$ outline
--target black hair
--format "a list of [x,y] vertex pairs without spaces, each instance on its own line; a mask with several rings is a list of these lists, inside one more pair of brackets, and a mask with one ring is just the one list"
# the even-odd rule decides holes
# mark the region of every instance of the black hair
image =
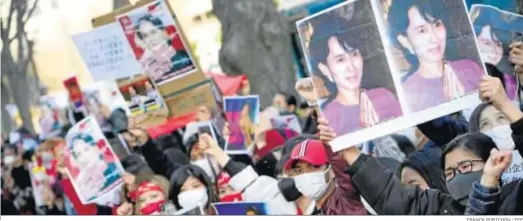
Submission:
[[278,92],[277,94],[282,96],[284,97],[287,104],[288,105],[294,105],[297,109],[297,104],[298,104],[297,100],[295,96],[289,94],[282,91]]
[[393,44],[397,46],[397,48],[402,49],[405,58],[411,67],[409,72],[412,72],[418,68],[419,64],[417,56],[411,53],[401,45],[397,38],[401,35],[406,36],[407,29],[410,23],[408,13],[409,9],[416,7],[423,19],[430,23],[438,20],[442,21],[445,27],[448,27],[448,21],[445,10],[448,10],[442,2],[431,0],[400,0],[398,1],[393,1],[388,11],[387,22],[389,26],[390,39]]
[[148,22],[152,23],[155,27],[163,31],[165,30],[165,27],[161,19],[157,17],[155,17],[151,15],[146,15],[140,18],[139,18],[135,27],[137,37],[141,40],[143,40],[143,36],[139,28],[142,22]]
[[446,155],[455,150],[462,148],[468,152],[470,152],[475,155],[479,157],[484,162],[486,162],[490,156],[491,150],[497,147],[493,140],[488,136],[482,133],[474,132],[470,132],[472,133],[468,133],[460,135],[449,142],[443,151],[441,157],[441,165],[444,171],[445,165],[445,159]]
[[282,174],[283,172],[285,163],[290,159],[290,157],[291,153],[287,153],[283,155],[282,156],[276,165],[275,170],[275,175],[277,176]]
[[[387,60],[385,56],[384,49],[372,10],[370,2],[366,1],[358,1],[342,7],[353,7],[353,12],[347,17],[343,17],[339,15],[338,11],[334,10],[312,19],[309,23],[314,30],[309,42],[308,51],[311,63],[312,72],[323,80],[325,86],[330,92],[329,100],[334,99],[338,93],[336,83],[331,81],[324,76],[319,69],[318,65],[325,62],[329,52],[328,42],[330,37],[336,37],[342,47],[347,51],[357,49],[361,54],[363,61],[363,70],[361,87],[367,89],[371,89],[379,87],[385,87],[389,89],[393,89],[393,81],[388,67]],[[396,90],[391,90],[394,94]]]
[[170,179],[171,187],[171,196],[170,198],[178,210],[182,208],[179,203],[178,199],[178,195],[181,193],[181,189],[183,185],[190,176],[194,177],[197,179],[206,187],[209,201],[206,209],[211,203],[218,202],[217,194],[214,193],[214,186],[210,178],[203,169],[197,166],[193,165],[186,165],[179,168],[172,174]]
[[[491,28],[490,31],[490,36],[495,43],[502,47],[505,56],[509,53],[510,49],[508,44],[502,44],[505,42],[510,42],[512,39],[512,32],[507,31],[495,28],[494,28],[492,24],[495,23],[499,25],[507,25],[506,21],[498,15],[500,13],[489,13],[495,9],[488,8],[480,9],[475,12],[471,12],[472,21],[476,37],[480,35],[483,28],[487,26]],[[509,62],[502,59],[500,63]],[[499,64],[492,64],[495,65],[501,65]]]
[[494,65],[489,63],[485,63],[486,69],[487,69],[487,73],[491,76],[500,79],[501,82],[504,89],[506,90],[506,86],[504,78],[504,74]]
[[257,208],[254,206],[249,206],[248,208],[247,206],[246,213],[250,212],[254,212],[256,215],[260,215],[258,212]]
[[473,111],[469,119],[468,127],[468,131],[471,132],[480,132],[481,129],[480,126],[481,112],[482,114],[483,110],[492,105],[488,103],[483,103],[479,105],[473,110]]
[[441,159],[442,152],[440,148],[425,148],[409,155],[401,164],[398,171],[400,178],[403,168],[407,167],[412,169],[419,173],[431,189],[436,189],[448,194],[448,192],[444,178],[444,171],[442,167],[440,159]]
[[416,151],[416,149],[412,143],[406,136],[397,134],[392,134],[391,137],[397,144],[401,151],[407,156],[412,153]]
[[170,149],[166,149],[162,152],[166,155],[166,157],[170,162],[180,164],[182,165],[186,165],[190,164],[190,160],[188,156],[183,152],[179,149],[175,148],[168,148]]

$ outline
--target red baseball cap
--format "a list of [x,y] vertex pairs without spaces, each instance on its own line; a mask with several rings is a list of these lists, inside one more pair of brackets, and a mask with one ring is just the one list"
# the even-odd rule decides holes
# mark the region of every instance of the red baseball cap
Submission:
[[284,169],[290,169],[294,163],[298,161],[302,161],[310,164],[315,166],[319,166],[324,165],[328,163],[328,158],[327,153],[325,149],[326,148],[322,142],[318,140],[312,140],[308,139],[298,144],[293,148],[290,158],[284,165]]

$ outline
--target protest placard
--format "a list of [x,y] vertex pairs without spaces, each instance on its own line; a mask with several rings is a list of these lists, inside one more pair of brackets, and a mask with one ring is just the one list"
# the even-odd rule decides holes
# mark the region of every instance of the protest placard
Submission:
[[286,115],[284,116],[277,116],[270,119],[271,124],[273,128],[280,128],[282,129],[287,128],[293,130],[298,133],[300,134],[302,133],[302,129],[299,121],[296,115]]
[[217,213],[217,215],[268,215],[268,211],[267,206],[265,203],[261,202],[228,202],[226,203],[214,203],[213,206],[214,206]]
[[70,105],[71,103],[75,109],[76,110],[82,110],[84,107],[83,98],[83,94],[80,88],[77,78],[74,76],[63,81],[65,87],[68,92]]
[[468,14],[464,2],[460,0],[410,0],[386,2],[350,0],[296,22],[310,71],[316,77],[321,78],[321,83],[314,82],[315,91],[320,98],[320,108],[323,116],[339,137],[330,143],[335,151],[350,147],[372,139],[386,135],[471,106],[477,99],[477,89],[482,76],[487,72],[481,61]]
[[46,205],[44,198],[44,182],[46,181],[47,177],[45,170],[45,168],[41,166],[37,166],[36,162],[28,163],[29,173],[31,181],[33,196],[35,201],[35,205],[38,207]]
[[40,99],[40,115],[39,119],[40,133],[41,138],[45,139],[55,137],[61,132],[63,126],[60,120],[60,111],[58,106],[54,97],[48,96],[42,96]]
[[143,74],[139,74],[128,78],[117,79],[118,86],[120,91],[124,98],[130,111],[132,116],[137,116],[152,112],[159,111],[167,111],[166,107],[163,100],[161,96],[157,90],[154,84],[148,76]]
[[254,141],[254,126],[258,123],[259,115],[259,97],[257,96],[244,96],[224,97],[224,110],[226,114],[226,119],[229,124],[230,134],[226,142],[225,149],[228,154],[242,154],[246,153],[251,145]]
[[104,136],[99,126],[94,118],[90,116],[79,122],[70,129],[66,136],[66,148],[64,152],[64,159],[68,175],[78,196],[83,204],[93,203],[99,200],[116,188],[119,188],[122,182],[121,178],[124,172],[119,160]]
[[510,49],[509,46],[516,41],[523,41],[521,37],[523,33],[523,16],[515,13],[504,11],[489,5],[482,5],[474,4],[470,11],[470,17],[473,23],[478,44],[482,59],[486,63],[491,64],[495,66],[503,73],[504,85],[508,96],[511,100],[515,100],[517,92],[517,83],[516,78],[514,75],[514,66],[509,60]]
[[201,207],[195,207],[197,208],[183,209],[182,209],[176,212],[174,215],[188,215],[193,216],[206,215],[205,210]]
[[122,28],[136,58],[142,66],[145,71],[155,83],[159,85],[192,73],[197,69],[188,47],[180,36],[173,16],[170,12],[165,2],[160,0],[142,6],[115,17]]
[[131,76],[143,72],[141,65],[136,60],[129,44],[119,24],[115,22],[113,22],[86,32],[71,36],[82,58],[94,80],[111,80]]

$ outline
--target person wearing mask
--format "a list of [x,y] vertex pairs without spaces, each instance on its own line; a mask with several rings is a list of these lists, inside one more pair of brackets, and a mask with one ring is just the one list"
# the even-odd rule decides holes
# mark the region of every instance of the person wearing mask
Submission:
[[226,172],[222,172],[218,177],[217,182],[219,201],[222,202],[236,202],[241,201],[243,200],[241,194],[241,192],[235,191],[233,187],[229,184],[231,178]]
[[273,98],[273,106],[277,108],[279,112],[279,114],[283,116],[284,115],[296,114],[297,108],[297,100],[295,96],[286,94],[285,92],[278,92]]
[[434,189],[446,193],[448,193],[444,178],[444,173],[440,162],[441,156],[441,150],[436,148],[425,148],[409,155],[401,164],[399,170],[400,179],[401,183],[410,186],[418,186],[421,190]]
[[[352,147],[341,151],[344,159],[350,167],[346,172],[353,177],[353,183],[364,197],[379,214],[414,214],[418,215],[451,214],[464,214],[473,183],[480,180],[486,163],[492,149],[497,148],[496,143],[488,136],[482,133],[467,133],[457,137],[448,144],[442,153],[441,162],[445,175],[446,186],[450,194],[432,190],[423,190],[419,187],[409,188],[396,179],[391,172],[386,170],[373,158],[360,154],[359,149]],[[523,113],[509,101],[499,79],[485,76],[480,88],[480,93],[482,100],[489,100],[503,111],[513,125],[519,125],[523,118]],[[324,119],[319,119],[320,134],[323,141],[328,142],[336,136],[330,128]],[[523,134],[522,128],[516,126],[512,134],[515,140]],[[509,186],[502,186],[501,195],[510,193],[515,190]]]
[[449,60],[448,52],[453,48],[446,42],[455,36],[451,28],[448,9],[443,2],[431,0],[404,0],[402,1],[393,1],[389,9],[387,19],[388,27],[391,32],[391,39],[402,51],[411,68],[403,84],[402,83],[411,111],[418,112],[467,94],[477,88],[484,72],[480,65],[475,61],[467,59],[455,60]]
[[[480,105],[473,111],[469,121],[468,128],[470,132],[480,132],[485,134],[492,138],[500,150],[509,150],[513,151],[511,165],[509,168],[518,167],[523,161],[522,157],[523,153],[523,143],[521,139],[516,139],[522,135],[515,132],[519,129],[517,123],[523,115],[517,106],[514,105],[503,90],[502,83],[498,78],[486,77],[487,80],[481,83],[480,91],[482,95],[490,97],[492,103],[484,103]],[[514,180],[523,178],[523,172],[509,169],[501,177],[503,184],[509,183]]]
[[141,182],[138,186],[133,193],[136,198],[136,203],[133,208],[133,204],[127,202],[118,207],[116,214],[119,215],[160,215],[162,211],[162,206],[167,202],[169,195],[169,191],[170,185],[169,181],[162,176],[155,175],[148,180]]
[[204,209],[206,215],[211,215],[215,214],[212,203],[218,202],[218,197],[214,190],[215,188],[212,181],[205,171],[199,167],[194,165],[186,165],[181,167],[173,173],[170,180],[171,184],[171,198],[170,198],[178,210],[182,209],[186,210],[200,207]]

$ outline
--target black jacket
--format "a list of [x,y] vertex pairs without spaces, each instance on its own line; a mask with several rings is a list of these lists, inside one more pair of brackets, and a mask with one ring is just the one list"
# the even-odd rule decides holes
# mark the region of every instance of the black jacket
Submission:
[[361,155],[346,172],[351,176],[352,182],[362,196],[377,213],[381,215],[460,215],[464,214],[465,208],[456,201],[449,195],[437,190],[428,189],[424,191],[417,187],[409,187],[401,183],[399,179],[392,172],[382,165],[375,159],[366,155]]
[[181,164],[176,162],[172,162],[166,154],[158,148],[158,147],[150,138],[144,145],[140,147],[142,153],[149,167],[153,170],[155,174],[162,175],[169,180],[173,172],[177,169],[182,166]]

